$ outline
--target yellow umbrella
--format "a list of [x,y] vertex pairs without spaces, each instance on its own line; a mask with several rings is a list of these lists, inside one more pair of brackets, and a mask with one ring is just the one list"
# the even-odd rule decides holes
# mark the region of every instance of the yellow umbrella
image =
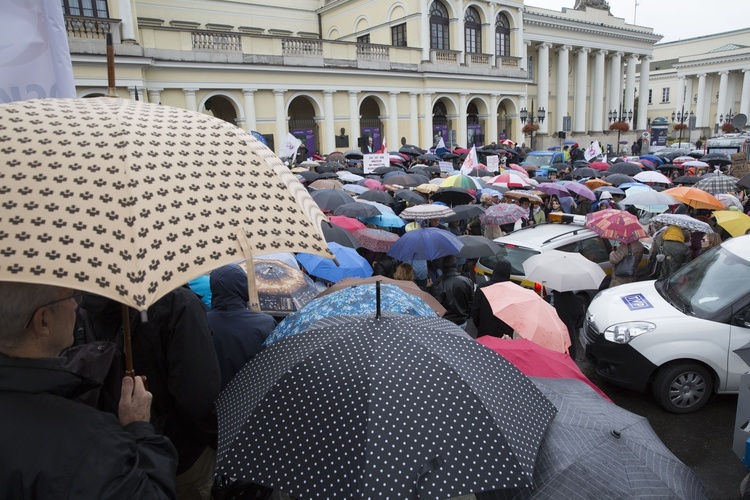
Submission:
[[712,212],[718,224],[726,230],[733,237],[744,235],[749,228],[750,230],[750,216],[738,211],[732,210],[720,210]]

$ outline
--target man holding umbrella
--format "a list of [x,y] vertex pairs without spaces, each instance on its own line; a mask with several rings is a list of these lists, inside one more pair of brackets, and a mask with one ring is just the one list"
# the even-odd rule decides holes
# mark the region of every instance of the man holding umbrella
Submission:
[[457,260],[455,255],[448,255],[442,259],[441,267],[442,271],[442,275],[431,285],[429,291],[441,304],[447,311],[443,318],[453,322],[463,328],[465,327],[470,313],[470,309],[473,299],[474,289],[473,284],[470,279],[462,275],[457,269]]
[[152,395],[144,388],[142,378],[123,378],[118,417],[79,402],[76,398],[97,387],[94,381],[68,368],[60,353],[72,345],[77,305],[82,295],[71,290],[51,286],[0,282],[0,316],[3,326],[0,336],[0,403],[3,409],[3,424],[0,430],[0,440],[3,444],[0,454],[0,497],[5,498],[150,498],[175,498],[174,481],[177,462],[176,452],[168,438],[157,435],[149,422]]

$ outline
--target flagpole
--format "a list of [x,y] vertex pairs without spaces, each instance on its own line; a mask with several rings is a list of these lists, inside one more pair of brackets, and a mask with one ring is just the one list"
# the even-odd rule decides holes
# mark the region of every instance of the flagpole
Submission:
[[106,33],[106,52],[107,68],[108,88],[107,97],[118,97],[116,92],[115,83],[114,53],[112,35],[111,33]]

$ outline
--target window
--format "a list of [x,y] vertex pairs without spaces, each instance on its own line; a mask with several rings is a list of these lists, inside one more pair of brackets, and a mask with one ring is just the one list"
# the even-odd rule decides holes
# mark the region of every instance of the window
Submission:
[[669,102],[670,93],[670,89],[668,88],[663,88],[662,91],[662,103],[666,103]]
[[534,66],[534,59],[532,55],[527,56],[527,66],[528,78],[532,80],[533,82],[535,73]]
[[392,37],[392,45],[400,47],[407,47],[406,28],[406,23],[391,27]]
[[357,37],[357,43],[360,44],[370,44],[370,36],[371,35],[368,34],[364,35]]
[[448,12],[444,5],[438,1],[434,1],[429,11],[430,17],[430,45],[431,49],[446,50],[450,50],[449,25]]
[[466,11],[464,18],[465,42],[465,53],[482,53],[481,27],[480,16],[474,7],[469,7]]
[[652,104],[652,98],[653,90],[651,89],[649,89],[648,94],[648,104]]
[[496,18],[495,27],[495,56],[510,56],[510,24],[506,15],[502,13],[499,13]]
[[109,18],[108,12],[107,1],[105,0],[62,0],[64,15],[85,17],[104,18]]

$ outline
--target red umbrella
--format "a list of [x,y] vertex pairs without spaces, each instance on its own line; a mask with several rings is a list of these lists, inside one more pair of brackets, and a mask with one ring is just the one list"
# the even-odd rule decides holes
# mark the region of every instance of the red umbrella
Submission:
[[344,216],[330,216],[329,220],[331,223],[340,227],[351,233],[353,233],[359,230],[365,229],[367,226],[355,218]]
[[595,232],[603,238],[614,240],[627,244],[648,236],[638,220],[637,217],[625,211],[613,209],[607,209],[587,214],[585,226]]
[[589,380],[581,371],[569,355],[548,349],[526,339],[505,339],[486,335],[475,339],[481,344],[491,349],[513,364],[527,376],[532,376],[552,378],[563,378],[580,380],[588,384],[605,399],[610,400],[605,393]]
[[487,183],[492,185],[503,184],[510,188],[517,187],[523,187],[530,186],[527,175],[526,177],[522,176],[515,172],[506,172],[487,180]]
[[526,169],[516,164],[510,164],[509,163],[508,168],[518,172],[523,176],[527,177],[528,179],[528,173]]
[[596,169],[596,170],[605,171],[609,169],[610,165],[609,163],[605,162],[593,162],[589,164],[589,168]]
[[365,228],[352,233],[361,246],[371,251],[384,253],[388,252],[395,242],[399,239],[399,235],[379,229]]

